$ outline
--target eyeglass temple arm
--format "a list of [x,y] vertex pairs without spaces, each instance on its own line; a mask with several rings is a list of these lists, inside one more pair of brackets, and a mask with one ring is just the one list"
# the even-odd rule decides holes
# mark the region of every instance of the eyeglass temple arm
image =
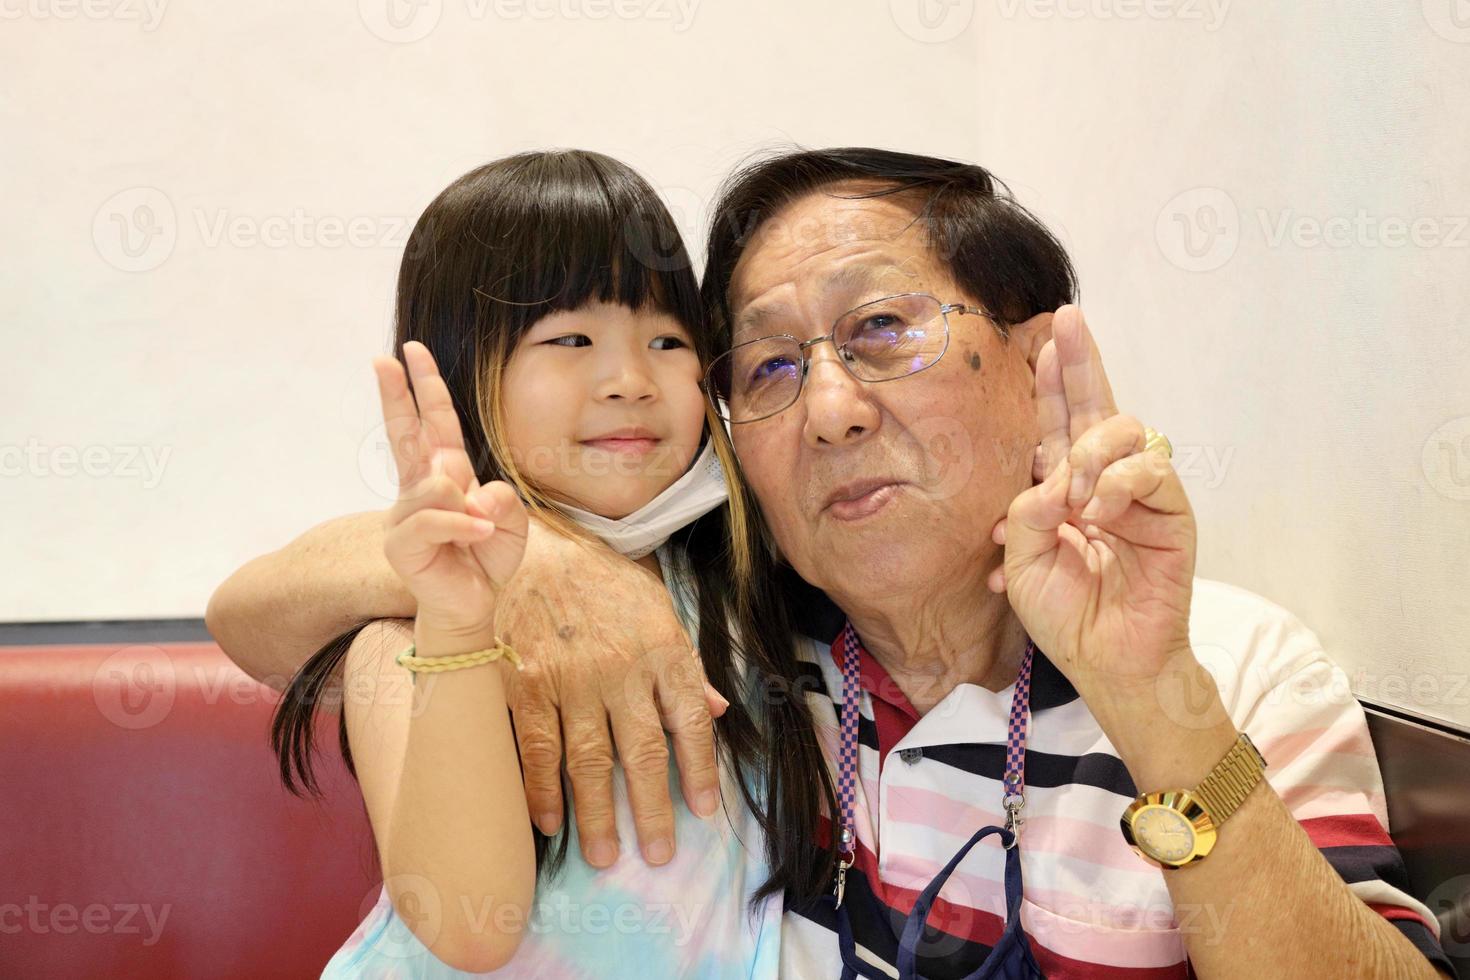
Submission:
[[946,314],[953,312],[958,312],[964,314],[980,315],[989,319],[1003,335],[1009,336],[1010,323],[995,316],[982,308],[969,306],[965,304],[954,303],[941,306],[941,313]]
[[980,315],[998,322],[1003,322],[982,308],[970,306],[958,303],[946,304],[941,306],[941,313],[947,314],[953,312],[968,314]]

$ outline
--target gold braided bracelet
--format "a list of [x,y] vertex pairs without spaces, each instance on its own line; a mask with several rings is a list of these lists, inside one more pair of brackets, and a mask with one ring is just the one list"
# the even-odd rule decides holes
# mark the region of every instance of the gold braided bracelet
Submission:
[[462,669],[494,661],[505,656],[519,671],[522,666],[521,659],[513,648],[496,638],[496,646],[478,651],[453,655],[425,658],[418,657],[415,653],[415,645],[411,645],[395,658],[398,664],[415,673],[426,672],[435,673]]

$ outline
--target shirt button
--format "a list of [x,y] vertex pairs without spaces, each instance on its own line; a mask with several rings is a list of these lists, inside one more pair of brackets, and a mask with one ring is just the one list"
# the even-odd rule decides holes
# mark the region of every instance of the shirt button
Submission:
[[915,765],[923,756],[923,752],[922,748],[915,747],[900,750],[899,755],[902,761],[909,765]]

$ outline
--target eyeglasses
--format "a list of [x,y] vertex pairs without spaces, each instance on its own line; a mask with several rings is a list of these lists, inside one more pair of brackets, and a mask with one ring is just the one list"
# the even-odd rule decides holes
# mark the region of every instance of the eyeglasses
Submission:
[[947,349],[949,338],[949,313],[981,315],[991,320],[1004,334],[1005,324],[981,308],[958,304],[945,304],[930,294],[905,292],[858,306],[839,317],[829,334],[803,342],[790,335],[775,335],[742,343],[716,358],[707,370],[702,384],[719,417],[733,423],[753,422],[778,414],[798,400],[810,366],[809,348],[831,340],[845,369],[856,379],[869,383],[897,380],[935,365]]

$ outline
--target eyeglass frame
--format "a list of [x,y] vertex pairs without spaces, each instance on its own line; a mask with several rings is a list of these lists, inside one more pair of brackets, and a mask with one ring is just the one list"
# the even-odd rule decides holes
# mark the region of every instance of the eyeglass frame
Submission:
[[[830,333],[802,342],[792,334],[773,334],[753,339],[734,345],[714,359],[704,373],[701,385],[717,416],[733,425],[762,421],[773,417],[785,411],[800,400],[811,363],[808,349],[827,341],[833,342],[839,361],[849,376],[862,383],[875,384],[906,379],[938,364],[948,349],[950,338],[948,314],[952,312],[982,316],[990,320],[1004,333],[1007,323],[983,308],[960,303],[945,303],[931,293],[907,292],[882,297],[859,304],[835,318]],[[943,321],[945,334],[944,345],[932,362],[914,371],[891,378],[869,379],[858,377],[850,367],[849,358],[855,356],[846,350],[846,344],[838,346],[835,341],[836,326],[853,313],[866,307],[904,297],[927,297],[939,304],[939,318]],[[795,395],[790,403],[766,415],[737,421],[720,414],[719,399],[712,387],[714,365],[741,347],[776,339],[789,339],[797,345],[802,364]]]

